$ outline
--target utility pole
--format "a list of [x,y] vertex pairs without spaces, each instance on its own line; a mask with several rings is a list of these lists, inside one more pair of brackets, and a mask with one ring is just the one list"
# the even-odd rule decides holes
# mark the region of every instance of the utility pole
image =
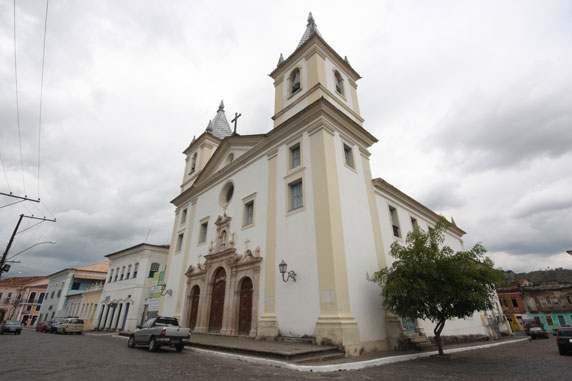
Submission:
[[41,218],[33,216],[27,216],[22,213],[19,217],[18,221],[12,235],[6,248],[0,260],[0,279],[3,272],[8,272],[12,266],[6,263],[7,256],[16,235],[21,222],[24,217],[32,219],[52,222],[56,222],[56,218],[52,219]]
[[6,258],[15,236],[22,220],[25,214],[21,214],[19,217],[17,224],[15,228],[7,246],[0,261],[0,279],[3,272],[7,272],[9,271],[11,266],[9,264],[5,264]]

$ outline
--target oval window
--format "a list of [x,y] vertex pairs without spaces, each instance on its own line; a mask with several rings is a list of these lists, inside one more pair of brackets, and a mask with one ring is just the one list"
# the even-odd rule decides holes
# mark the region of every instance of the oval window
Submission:
[[232,198],[234,191],[234,187],[233,183],[230,181],[224,185],[222,189],[219,197],[219,201],[222,207],[226,208],[230,202]]

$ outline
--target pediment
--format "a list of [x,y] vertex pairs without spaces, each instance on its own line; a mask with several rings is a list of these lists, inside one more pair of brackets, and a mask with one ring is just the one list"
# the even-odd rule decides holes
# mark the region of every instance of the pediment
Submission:
[[[265,138],[267,135],[249,135],[241,136],[237,135],[225,138],[217,148],[212,156],[195,181],[195,184],[199,184],[221,170],[227,167],[233,166],[238,158],[247,152]],[[233,155],[233,159],[229,164],[228,159],[231,154]]]

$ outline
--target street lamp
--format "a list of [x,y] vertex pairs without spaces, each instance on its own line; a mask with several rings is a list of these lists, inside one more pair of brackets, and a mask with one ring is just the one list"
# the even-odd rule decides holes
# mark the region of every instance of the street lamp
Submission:
[[33,245],[17,253],[9,258],[7,259],[9,260],[39,245],[44,244],[54,244],[57,242],[55,241],[47,241],[43,242],[40,242]]
[[[286,282],[290,279],[292,279],[295,283],[297,274],[292,270],[291,271],[287,271],[287,264],[286,264],[283,259],[279,265],[279,271],[282,275],[283,281]],[[286,279],[284,276],[287,272],[288,277]]]

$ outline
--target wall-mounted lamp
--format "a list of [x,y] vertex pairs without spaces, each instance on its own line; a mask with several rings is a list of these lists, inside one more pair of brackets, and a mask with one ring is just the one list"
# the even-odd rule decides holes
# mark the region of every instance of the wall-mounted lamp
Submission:
[[161,296],[169,295],[170,297],[172,294],[172,290],[170,289],[166,290],[167,285],[164,282],[161,286]]
[[[294,282],[296,282],[296,276],[297,274],[292,270],[287,272],[287,265],[284,261],[283,259],[279,265],[279,270],[282,275],[283,281],[286,282],[290,279],[293,279]],[[287,273],[288,275],[287,279],[283,276]]]

